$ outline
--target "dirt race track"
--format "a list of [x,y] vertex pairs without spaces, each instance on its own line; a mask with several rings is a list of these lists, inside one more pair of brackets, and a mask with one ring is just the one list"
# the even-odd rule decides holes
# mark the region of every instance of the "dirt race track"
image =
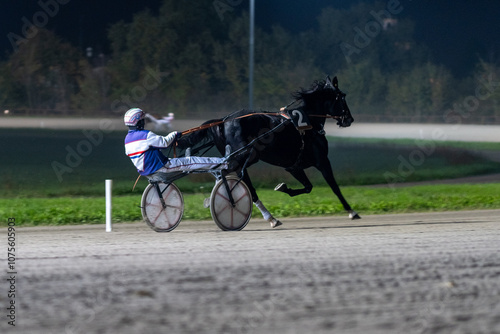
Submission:
[[[283,219],[284,227],[272,230],[264,221],[253,219],[242,232],[221,232],[212,221],[199,222],[183,221],[174,232],[156,234],[143,223],[115,224],[112,232],[106,233],[103,225],[80,226],[17,228],[16,293],[16,327],[10,326],[2,313],[1,333],[308,333],[500,333],[500,210],[481,211],[366,216],[361,220],[351,221],[345,216],[293,219]],[[7,314],[7,286],[3,279],[0,297],[2,312]],[[5,248],[6,236],[1,243]]]

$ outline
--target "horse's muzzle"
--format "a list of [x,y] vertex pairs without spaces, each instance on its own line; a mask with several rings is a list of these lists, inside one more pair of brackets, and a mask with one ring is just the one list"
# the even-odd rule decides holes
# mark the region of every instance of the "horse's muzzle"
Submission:
[[337,125],[340,127],[349,127],[354,121],[355,120],[351,117],[343,117],[339,119],[338,118]]

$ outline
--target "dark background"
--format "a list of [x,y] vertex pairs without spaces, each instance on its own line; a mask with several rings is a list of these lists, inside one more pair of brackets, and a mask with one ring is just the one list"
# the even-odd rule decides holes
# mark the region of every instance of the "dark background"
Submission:
[[[500,43],[497,36],[500,29],[500,2],[488,0],[445,0],[435,1],[399,0],[403,10],[398,16],[409,18],[415,22],[415,39],[430,48],[436,62],[446,65],[458,78],[472,72],[474,65],[480,57],[489,62],[499,61]],[[46,27],[82,50],[90,46],[97,52],[107,53],[109,49],[106,35],[109,25],[121,20],[130,21],[135,13],[148,7],[155,14],[163,1],[159,0],[125,1],[111,0],[64,0],[68,3],[59,6],[57,14],[50,18]],[[277,23],[292,32],[304,31],[315,26],[317,17],[325,7],[346,8],[360,1],[330,0],[297,1],[277,0],[256,0],[256,24],[264,30]],[[0,45],[2,59],[6,57],[13,50],[8,38],[9,32],[22,36],[23,16],[33,23],[33,16],[42,9],[38,0],[8,0],[0,4],[1,37]],[[237,1],[233,0],[228,3],[236,4],[234,11],[248,10],[249,0]],[[57,3],[57,0],[41,0],[42,3],[50,4]],[[374,2],[374,0],[365,0],[365,2]]]

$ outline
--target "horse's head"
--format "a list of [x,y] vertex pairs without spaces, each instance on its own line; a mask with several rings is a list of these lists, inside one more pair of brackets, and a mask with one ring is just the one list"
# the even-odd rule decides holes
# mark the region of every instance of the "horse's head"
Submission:
[[328,75],[323,88],[324,92],[325,91],[323,95],[325,99],[326,113],[333,117],[337,119],[337,124],[341,127],[349,127],[354,120],[351,114],[350,110],[348,106],[345,98],[346,94],[341,91],[338,87],[338,80],[336,76],[334,77],[333,82]]
[[308,109],[310,114],[316,114],[324,116],[328,116],[337,119],[337,124],[341,127],[349,127],[354,120],[348,106],[345,98],[346,94],[341,91],[338,87],[338,80],[336,76],[332,81],[328,75],[326,79],[327,80],[315,82],[312,88],[307,91],[303,90],[295,94],[295,98],[302,100],[306,109]]

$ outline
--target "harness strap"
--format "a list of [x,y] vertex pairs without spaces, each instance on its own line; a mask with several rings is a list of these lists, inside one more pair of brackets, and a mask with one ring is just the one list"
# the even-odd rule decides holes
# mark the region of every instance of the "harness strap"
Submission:
[[297,159],[293,166],[288,169],[296,169],[300,163],[302,159],[303,154],[305,146],[304,137],[304,133],[303,131],[299,131],[301,138],[302,144],[300,148],[299,155],[298,153]]

